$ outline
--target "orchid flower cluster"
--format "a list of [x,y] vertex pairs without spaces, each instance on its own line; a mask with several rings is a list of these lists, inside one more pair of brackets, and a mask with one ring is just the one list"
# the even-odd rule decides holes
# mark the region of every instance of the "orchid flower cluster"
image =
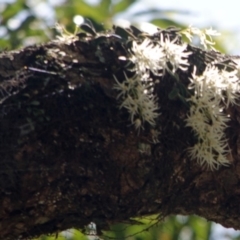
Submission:
[[187,59],[191,52],[187,52],[187,44],[180,45],[176,44],[176,40],[171,41],[167,38],[165,40],[161,34],[159,42],[152,42],[150,39],[146,38],[141,42],[133,41],[129,59],[134,64],[134,68],[129,70],[135,73],[133,77],[128,77],[124,72],[125,79],[121,82],[114,76],[116,83],[114,88],[119,91],[118,97],[116,97],[122,101],[120,108],[124,108],[128,110],[131,122],[137,130],[144,129],[144,123],[146,122],[154,127],[156,124],[156,119],[159,115],[159,107],[157,103],[157,98],[154,94],[153,89],[153,85],[155,84],[150,76],[150,72],[155,75],[160,77],[164,75],[166,71],[174,75],[177,69],[186,70],[189,64]]
[[[227,140],[224,132],[230,117],[223,110],[231,104],[237,104],[236,101],[239,96],[239,72],[238,67],[234,70],[230,71],[225,69],[220,69],[212,64],[209,64],[201,75],[196,74],[198,68],[194,67],[188,90],[193,93],[190,98],[186,99],[190,104],[190,108],[186,120],[186,126],[192,129],[196,138],[196,144],[188,149],[191,159],[196,159],[200,165],[205,165],[212,170],[217,169],[221,166],[225,166],[229,164],[226,156],[229,152]],[[129,60],[134,64],[134,68],[129,70],[134,72],[130,78],[124,71],[124,79],[120,81],[114,76],[116,84],[114,88],[119,91],[117,98],[121,100],[120,108],[124,108],[128,110],[131,122],[137,130],[144,129],[144,123],[148,122],[153,128],[156,124],[156,120],[160,113],[157,98],[154,94],[153,87],[156,83],[151,79],[150,74],[161,77],[167,72],[177,79],[176,70],[186,71],[189,65],[188,56],[192,53],[187,50],[187,44],[177,44],[176,39],[172,40],[161,35],[159,41],[156,43],[147,38],[140,42],[133,40]],[[185,35],[191,42],[194,36],[198,36],[204,48],[213,48],[214,43],[211,37],[219,35],[214,29],[201,30],[192,27],[180,32],[180,34]],[[236,63],[239,67],[240,64]]]
[[[236,105],[239,97],[240,60],[236,61],[236,70],[228,71],[225,69],[220,69],[213,64],[209,64],[201,75],[197,75],[197,69],[195,66],[191,78],[189,78],[190,83],[187,89],[192,93],[191,97],[186,99],[190,104],[190,108],[186,120],[186,126],[192,129],[196,138],[196,144],[188,149],[191,159],[196,159],[200,165],[205,165],[212,170],[217,169],[221,166],[225,166],[229,164],[226,156],[229,152],[227,140],[224,133],[229,117],[224,110],[231,104]],[[123,72],[123,79],[118,79],[114,74],[115,83],[114,87],[118,92],[117,98],[121,103],[119,109],[124,108],[128,111],[131,122],[138,131],[144,129],[145,122],[154,128],[159,135],[159,127],[156,128],[156,121],[160,113],[160,108],[157,97],[154,92],[154,87],[161,78],[167,72],[178,80],[176,70],[187,71],[189,66],[188,58],[192,53],[188,51],[186,43],[180,44],[177,42],[177,38],[170,40],[170,38],[160,34],[159,41],[154,41],[147,37],[143,40],[132,40],[132,46],[129,50],[129,54],[128,58],[133,64],[133,68],[127,67],[127,72]],[[212,37],[220,35],[215,30],[211,29],[201,30],[191,26],[179,32],[183,36],[187,37],[191,43],[197,36],[200,40],[200,44],[206,49],[210,48],[213,49],[214,42]],[[56,27],[61,35],[58,40],[68,43],[76,39],[76,31],[72,34],[68,32],[63,26],[57,25]],[[159,80],[152,80],[151,73],[159,78]],[[118,59],[126,59],[123,55]]]
[[76,35],[78,31],[79,28],[76,24],[75,27],[74,33],[72,33],[66,30],[66,28],[62,25],[58,23],[56,23],[55,26],[56,31],[61,35],[57,36],[57,41],[59,41],[63,42],[67,44],[71,44],[74,40],[76,40],[79,38]]
[[213,37],[221,35],[217,31],[211,28],[202,30],[195,27],[189,26],[189,27],[179,32],[183,35],[187,37],[190,42],[192,42],[194,37],[198,37],[200,40],[200,44],[205,48],[203,49],[207,49],[209,48],[215,50],[213,46],[215,45],[215,42],[213,41]]
[[196,66],[194,70],[189,88],[194,90],[194,94],[187,100],[191,103],[190,112],[186,120],[186,125],[192,128],[198,140],[194,146],[189,148],[189,152],[192,159],[196,159],[200,165],[206,165],[212,170],[217,169],[222,165],[228,165],[229,161],[225,158],[229,151],[227,141],[224,134],[224,131],[227,126],[228,116],[224,113],[223,109],[231,104],[236,104],[236,100],[239,95],[239,80],[237,76],[237,70],[231,71],[221,70],[214,66],[207,66],[202,75],[196,75]]

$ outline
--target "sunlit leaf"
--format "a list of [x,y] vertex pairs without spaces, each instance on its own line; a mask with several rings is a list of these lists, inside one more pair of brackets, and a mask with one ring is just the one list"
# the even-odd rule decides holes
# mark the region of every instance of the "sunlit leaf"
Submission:
[[169,9],[170,10],[163,9],[165,10],[161,9],[150,9],[152,8],[145,10],[136,12],[134,15],[135,16],[149,15],[152,16],[150,15],[159,16],[163,16],[165,17],[169,15],[178,14],[182,14],[187,15],[185,14],[190,14],[190,12],[188,11],[179,10]]
[[122,12],[126,10],[136,2],[138,1],[136,0],[122,0],[113,5],[113,14],[116,14]]
[[13,17],[21,11],[27,8],[28,8],[26,4],[24,3],[27,1],[23,0],[19,0],[11,4],[8,4],[7,6],[1,14],[1,23],[2,25],[7,23],[8,20]]
[[98,5],[98,10],[103,14],[106,16],[110,16],[111,15],[110,11],[111,11],[110,7],[111,9],[111,2],[113,1],[109,0],[101,0]]
[[156,19],[152,19],[150,22],[155,25],[159,27],[164,29],[171,26],[182,28],[186,26],[183,25],[178,23],[178,22],[165,18],[158,18]]

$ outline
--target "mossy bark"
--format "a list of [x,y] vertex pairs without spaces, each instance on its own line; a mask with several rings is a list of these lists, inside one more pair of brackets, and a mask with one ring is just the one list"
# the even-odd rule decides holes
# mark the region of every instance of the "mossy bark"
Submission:
[[[124,109],[119,109],[118,93],[114,89],[114,81],[113,74],[123,79],[126,62],[119,56],[128,56],[128,42],[110,33],[102,33],[101,36],[80,35],[74,40],[67,43],[57,41],[12,52],[3,52],[0,56],[0,92],[1,96],[0,115],[0,167],[0,239],[25,239],[74,227],[81,228],[93,221],[101,229],[105,229],[110,224],[127,220],[132,217],[153,214],[159,214],[163,217],[173,214],[196,214],[226,226],[240,229],[240,193],[239,189],[240,175],[239,106],[230,106],[226,111],[232,116],[226,133],[232,153],[228,158],[231,163],[229,167],[223,167],[216,171],[210,171],[198,165],[196,161],[189,159],[187,148],[194,143],[194,136],[190,129],[185,127],[185,119],[189,109],[181,98],[168,96],[176,87],[176,82],[168,73],[161,77],[151,76],[159,81],[154,90],[158,97],[161,114],[157,120],[157,130],[162,133],[155,138],[156,129],[146,125],[143,131],[136,131],[129,120],[129,113]],[[180,84],[187,86],[194,64],[201,73],[207,63],[217,59],[230,65],[232,58],[213,51],[208,52],[189,46],[189,50],[193,52],[189,57],[190,67],[188,72],[179,72]]]

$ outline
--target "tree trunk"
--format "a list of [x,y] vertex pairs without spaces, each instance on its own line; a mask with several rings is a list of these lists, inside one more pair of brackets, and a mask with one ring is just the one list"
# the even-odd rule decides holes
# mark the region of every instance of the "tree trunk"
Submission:
[[186,126],[185,120],[189,113],[189,107],[179,94],[179,84],[187,87],[196,65],[198,74],[202,73],[208,64],[214,63],[219,69],[228,66],[233,67],[235,57],[229,57],[214,51],[207,51],[188,45],[186,49],[192,53],[188,58],[190,65],[186,71],[176,70],[179,77],[178,81],[168,72],[157,76],[151,73],[151,78],[158,82],[154,87],[159,107],[156,123],[152,125],[142,119],[140,128],[131,120],[128,109],[121,105],[121,97],[116,87],[116,78],[119,82],[134,73],[125,67],[132,64],[129,60],[129,38],[141,41],[146,38],[154,39],[161,34],[165,39],[175,41],[177,34],[174,30],[162,31],[152,36],[131,32],[136,36],[126,38],[118,36],[116,28],[113,32],[94,34],[80,34],[38,46],[32,46],[18,51],[4,52],[0,55],[1,96],[0,117],[1,156],[0,161],[0,227],[1,239],[23,239],[72,228],[82,228],[93,220],[100,229],[106,229],[107,225],[128,220],[132,217],[154,214],[159,214],[163,218],[171,214],[181,214],[185,215],[196,214],[226,226],[240,229],[240,192],[239,188],[240,174],[239,151],[240,147],[239,130],[239,105],[230,105],[223,110],[230,116],[225,133],[228,145],[231,150],[227,157],[230,164],[213,171],[205,165],[201,165],[189,156],[188,148],[194,145],[196,138],[191,128]]

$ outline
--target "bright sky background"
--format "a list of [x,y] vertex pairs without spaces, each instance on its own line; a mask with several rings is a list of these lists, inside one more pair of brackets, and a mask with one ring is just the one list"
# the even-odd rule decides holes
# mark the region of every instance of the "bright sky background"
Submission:
[[[220,1],[222,0],[202,0],[198,1],[186,0],[179,0],[181,1],[173,0],[160,1],[154,0],[143,0],[142,2],[148,5],[148,6],[157,7],[168,9],[173,9],[186,11],[192,12],[192,16],[191,19],[194,24],[209,24],[218,25],[222,28],[231,28],[231,29],[235,28],[240,29],[240,22],[238,17],[239,15],[239,10],[240,4],[238,5],[236,0]],[[186,15],[186,20],[190,21],[189,20],[189,15]]]
[[[233,0],[196,0],[198,1],[190,0],[167,0],[163,1],[159,0],[141,0],[134,9],[139,9],[146,10],[146,7],[161,9],[170,10],[177,10],[188,11],[190,14],[169,14],[168,17],[182,22],[188,25],[192,25],[196,27],[205,27],[207,28],[212,27],[225,34],[226,34],[222,40],[226,43],[228,51],[237,55],[240,55],[240,13],[239,15],[240,7],[240,2]],[[228,32],[233,32],[238,37],[234,41],[231,37],[227,35]],[[126,13],[123,15],[127,17]]]

